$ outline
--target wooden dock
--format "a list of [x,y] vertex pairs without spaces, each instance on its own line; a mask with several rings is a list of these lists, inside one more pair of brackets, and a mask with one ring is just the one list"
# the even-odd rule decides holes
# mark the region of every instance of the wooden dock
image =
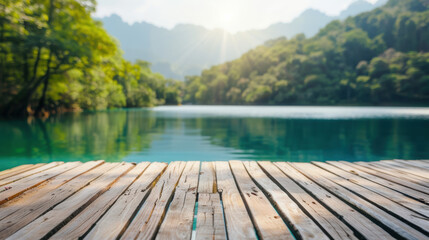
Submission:
[[429,239],[429,160],[404,161],[399,159],[375,162],[323,162],[303,163],[231,161],[227,162],[173,162],[168,164],[156,162],[128,163],[107,163],[103,161],[77,162],[24,165],[0,172],[0,239],[204,239],[376,239]]

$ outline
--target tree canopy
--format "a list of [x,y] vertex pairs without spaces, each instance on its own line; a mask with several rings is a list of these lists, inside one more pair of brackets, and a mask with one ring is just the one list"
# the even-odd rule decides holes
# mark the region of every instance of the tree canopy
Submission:
[[2,115],[16,115],[37,114],[65,109],[102,109],[116,107],[130,107],[151,106],[159,104],[180,104],[180,83],[165,79],[162,75],[151,72],[148,62],[140,61],[132,63],[125,60],[116,40],[109,36],[98,21],[94,20],[91,16],[96,4],[94,0],[0,0],[0,111]]
[[386,5],[369,12],[347,18],[344,22],[332,21],[315,36],[308,39],[302,34],[290,39],[282,38],[272,40],[248,52],[236,60],[212,67],[202,72],[201,76],[186,77],[184,102],[203,104],[275,104],[279,105],[296,104],[318,104],[322,105],[351,104],[377,105],[382,104],[429,104],[429,52],[429,2],[422,0],[390,0]]

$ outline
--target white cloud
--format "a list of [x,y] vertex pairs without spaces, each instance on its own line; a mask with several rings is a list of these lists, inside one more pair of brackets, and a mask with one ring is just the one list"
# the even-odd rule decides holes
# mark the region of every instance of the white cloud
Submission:
[[[162,27],[171,28],[180,23],[189,23],[203,26],[210,29],[217,28],[223,28],[232,32],[239,31],[264,28],[276,22],[289,22],[307,8],[312,8],[317,9],[330,15],[335,15],[346,8],[351,3],[356,0],[98,0],[98,6],[95,16],[100,17],[107,16],[115,13],[121,16],[126,22],[131,23],[145,21]],[[372,2],[377,0],[366,0]]]

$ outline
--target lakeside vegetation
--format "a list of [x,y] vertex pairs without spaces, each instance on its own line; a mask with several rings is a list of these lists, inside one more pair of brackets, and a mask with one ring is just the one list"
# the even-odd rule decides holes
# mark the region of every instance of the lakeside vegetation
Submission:
[[61,110],[80,109],[96,110],[110,108],[152,106],[162,104],[180,104],[181,83],[164,78],[162,75],[151,72],[149,63],[143,61],[129,62],[122,57],[122,53],[116,40],[107,34],[100,22],[93,19],[90,14],[95,11],[96,2],[92,0],[0,0],[0,113],[5,116],[40,115]]
[[302,34],[290,39],[282,38],[266,42],[266,44],[248,52],[239,59],[204,70],[201,76],[188,77],[186,83],[184,101],[189,103],[206,104],[266,104],[277,105],[300,104],[332,105],[345,104],[368,105],[391,104],[429,104],[429,17],[429,2],[421,0],[390,0],[386,5],[372,11],[348,18],[344,22],[336,21],[331,22],[314,37],[307,39]]
[[245,54],[239,59],[212,67],[202,72],[201,76],[188,76],[185,83],[166,78],[150,70],[150,63],[140,60],[133,63],[124,59],[118,42],[105,31],[101,23],[91,17],[96,7],[96,0],[18,0],[14,1],[0,0],[0,116],[46,115],[53,112],[76,110],[99,110],[111,108],[156,106],[166,104],[176,105],[182,102],[194,104],[234,104],[285,105],[299,104],[316,105],[338,105],[342,104],[359,105],[429,105],[429,2],[421,0],[390,0],[386,5],[369,12],[342,21],[332,21],[315,36],[307,39],[302,33],[290,39],[282,38],[269,41]]

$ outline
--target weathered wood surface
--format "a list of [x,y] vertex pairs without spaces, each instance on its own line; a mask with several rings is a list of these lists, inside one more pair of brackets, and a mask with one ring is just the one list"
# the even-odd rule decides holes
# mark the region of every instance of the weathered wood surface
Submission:
[[63,163],[61,162],[53,162],[45,165],[43,164],[35,164],[37,165],[32,168],[33,167],[29,167],[32,169],[27,169],[21,173],[11,176],[0,181],[0,186],[4,186],[4,185],[13,183],[14,182],[19,180],[37,173],[39,173],[46,170],[59,165]]
[[186,163],[184,162],[172,162],[167,168],[165,174],[162,175],[160,179],[152,190],[152,191],[140,210],[139,210],[129,226],[125,231],[121,239],[150,239],[154,238],[164,217],[173,195],[178,182],[181,176]]
[[[27,177],[21,179],[12,183],[3,190],[0,194],[0,204],[12,199],[25,191],[37,186],[41,184],[49,179],[54,177],[75,167],[80,163],[74,162],[76,163],[68,163],[59,165],[46,170]],[[42,168],[47,165],[40,167]]]
[[104,161],[93,161],[81,165],[56,177],[45,184],[26,192],[17,198],[2,205],[0,205],[0,239],[8,237],[44,213],[87,184],[94,178],[103,173],[102,170],[108,170],[105,166],[99,167],[92,171],[90,170],[102,164]]
[[[298,164],[292,163],[294,167],[311,179],[324,187],[339,197],[355,207],[376,219],[387,227],[393,232],[407,239],[420,239],[424,237],[424,235],[407,224],[382,209],[387,210],[387,209],[417,225],[425,226],[429,222],[425,219],[411,212],[390,200],[377,194],[372,193],[367,189],[328,172],[314,165],[307,163]],[[421,229],[425,231],[424,227]]]
[[429,203],[429,188],[425,188],[425,187],[408,181],[404,181],[403,179],[368,168],[357,164],[353,164],[346,162],[330,162],[328,163],[333,164],[360,176],[361,176],[395,190],[426,203]]
[[315,222],[299,207],[297,203],[290,198],[286,193],[287,192],[282,191],[278,185],[269,179],[258,165],[257,162],[250,162],[246,161],[248,162],[243,162],[248,172],[251,177],[260,187],[262,191],[268,195],[272,202],[276,207],[279,213],[292,228],[296,235],[303,239],[330,239]]
[[399,177],[403,179],[426,187],[429,188],[429,184],[427,179],[423,178],[406,171],[402,168],[395,166],[393,166],[387,163],[383,162],[370,162],[365,164],[375,168],[380,171]]
[[220,199],[220,194],[217,190],[216,183],[216,171],[214,162],[203,162],[201,166],[198,190],[198,204],[196,232],[196,239],[205,240],[227,240],[226,235],[223,211]]
[[2,180],[11,177],[38,167],[44,165],[43,163],[39,164],[30,165],[32,164],[30,164],[17,166],[17,167],[0,172],[0,180]]
[[86,237],[86,239],[100,239],[111,240],[115,239],[125,230],[133,215],[150,192],[151,186],[163,172],[167,165],[164,163],[152,163],[144,172],[120,197],[101,219],[97,222],[95,226]]
[[326,208],[322,205],[314,198],[288,176],[285,175],[280,169],[276,167],[273,163],[264,161],[265,162],[259,162],[259,164],[264,171],[286,192],[297,202],[300,206],[304,210],[324,229],[326,233],[334,239],[358,239],[353,235],[353,231],[345,224]]
[[226,236],[224,217],[220,200],[220,193],[199,193],[198,200],[198,211],[197,216],[196,235],[196,239],[205,240],[223,240],[227,239]]
[[78,239],[82,237],[92,226],[106,211],[116,200],[143,172],[147,168],[149,164],[148,162],[144,162],[137,165],[124,176],[122,177],[109,188],[108,190],[95,200],[83,211],[76,216],[56,233],[49,239]]
[[228,162],[216,162],[216,175],[218,191],[221,193],[223,204],[227,234],[230,239],[258,239],[255,233],[255,229],[253,225],[246,207],[235,182],[230,168]]
[[199,178],[200,162],[187,162],[186,166],[183,171],[183,173],[176,188],[173,199],[170,205],[164,220],[158,232],[156,239],[191,239],[192,229],[197,192],[198,182]]
[[44,214],[9,237],[9,239],[39,239],[49,237],[60,227],[77,214],[103,193],[116,181],[132,167],[132,164],[128,163],[124,163],[120,164],[112,164],[115,166],[78,192],[56,206],[51,210]]
[[316,163],[314,164],[338,176],[378,194],[413,211],[417,214],[419,214],[425,217],[429,217],[429,206],[423,203],[419,202],[414,199],[410,199],[406,196],[383,185],[353,174],[326,163]]
[[285,223],[276,211],[264,194],[251,179],[244,166],[241,161],[230,161],[230,165],[234,176],[241,194],[248,208],[255,227],[260,237],[264,239],[293,239],[292,235]]
[[215,163],[213,162],[202,162],[201,167],[198,188],[198,192],[201,193],[213,193],[217,192],[216,185],[216,180]]
[[332,194],[322,187],[318,185],[321,183],[318,181],[314,182],[311,178],[299,171],[287,163],[276,163],[277,166],[286,174],[304,188],[333,212],[342,219],[362,236],[368,239],[394,239],[391,235],[376,224],[360,213],[354,208],[349,206],[340,196]]
[[103,161],[37,164],[20,166],[0,172],[0,181],[3,185],[0,191],[0,239],[192,239],[341,239],[429,239],[429,160],[384,160],[379,162],[355,163],[330,161],[326,163],[304,163],[231,161],[227,162],[173,162],[169,164],[144,162],[139,164],[123,163],[107,163]]

